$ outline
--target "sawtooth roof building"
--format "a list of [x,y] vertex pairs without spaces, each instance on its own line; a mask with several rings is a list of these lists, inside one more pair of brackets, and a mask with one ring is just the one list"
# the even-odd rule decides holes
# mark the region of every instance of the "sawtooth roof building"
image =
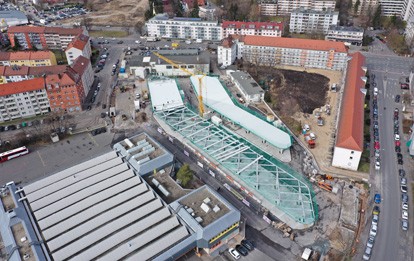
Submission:
[[[136,170],[137,164],[131,164],[131,160],[138,160],[137,154],[129,158],[134,152],[145,152],[141,155],[145,157],[151,154],[154,157],[146,162],[159,171],[166,164],[172,164],[172,158],[162,157],[170,154],[144,132],[114,145],[115,150],[82,163],[22,187],[18,187],[12,181],[2,188],[0,205],[1,235],[4,240],[9,260],[26,260],[25,255],[37,260],[164,260],[174,260],[196,247],[205,249],[207,253],[216,254],[239,230],[240,213],[214,190],[204,186],[178,199],[169,205],[149,186],[140,174],[141,169]],[[149,152],[149,145],[141,147],[146,142],[160,150]],[[16,226],[20,226],[19,235],[16,231]],[[140,162],[141,167],[145,167],[145,163]]]

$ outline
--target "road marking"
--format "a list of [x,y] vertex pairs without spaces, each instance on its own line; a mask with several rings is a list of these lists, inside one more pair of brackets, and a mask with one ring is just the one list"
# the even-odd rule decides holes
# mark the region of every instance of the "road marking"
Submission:
[[88,134],[92,140],[93,143],[98,147],[99,147],[99,145],[93,137],[90,132]]
[[38,150],[37,153],[38,154],[41,161],[44,167],[47,165],[45,164],[43,159],[40,153],[39,152]]

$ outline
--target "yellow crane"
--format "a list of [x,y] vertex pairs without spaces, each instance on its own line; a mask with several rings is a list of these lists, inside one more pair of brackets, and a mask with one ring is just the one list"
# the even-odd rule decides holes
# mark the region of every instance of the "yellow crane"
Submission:
[[164,56],[156,52],[154,52],[154,56],[155,55],[159,58],[172,65],[173,67],[181,70],[188,74],[197,78],[199,83],[198,103],[199,109],[199,113],[202,118],[204,115],[205,110],[204,107],[202,93],[202,79],[207,75],[203,73],[202,74],[202,76],[199,76],[190,71],[186,68],[181,67],[179,64],[172,60],[167,58]]

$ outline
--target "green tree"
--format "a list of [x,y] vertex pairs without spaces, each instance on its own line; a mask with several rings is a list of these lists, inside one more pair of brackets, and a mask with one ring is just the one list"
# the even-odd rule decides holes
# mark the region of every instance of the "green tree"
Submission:
[[188,164],[184,164],[179,170],[177,173],[177,179],[181,181],[182,186],[186,187],[185,186],[189,183],[188,182],[192,180],[193,176],[193,172],[190,168]]
[[268,103],[271,103],[271,95],[269,91],[266,91],[264,95],[264,101]]
[[230,17],[232,20],[236,20],[236,18],[238,14],[238,7],[237,3],[232,3],[229,10],[230,16]]
[[357,0],[354,5],[354,14],[357,14],[358,10],[359,7],[361,3],[360,0]]
[[14,36],[14,47],[13,45],[12,50],[16,51],[19,50],[20,50],[21,46],[17,38],[17,36]]
[[378,5],[378,6],[374,14],[374,16],[372,20],[372,24],[374,28],[379,28],[381,25],[381,5]]
[[199,18],[199,9],[198,0],[193,0],[193,8],[191,12],[190,16],[194,18]]

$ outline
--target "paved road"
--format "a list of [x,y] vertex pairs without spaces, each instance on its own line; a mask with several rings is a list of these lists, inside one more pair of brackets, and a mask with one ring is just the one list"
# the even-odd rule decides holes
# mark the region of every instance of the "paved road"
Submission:
[[[371,74],[375,74],[375,80],[376,86],[379,90],[378,102],[379,116],[379,136],[381,147],[381,171],[375,171],[372,164],[371,183],[374,185],[371,192],[372,196],[376,193],[381,193],[383,200],[380,206],[381,210],[378,233],[376,239],[371,260],[413,260],[412,227],[414,222],[410,222],[410,230],[408,233],[401,230],[401,196],[399,182],[398,169],[401,167],[397,163],[394,140],[393,117],[394,109],[397,107],[400,111],[400,134],[402,134],[402,107],[401,103],[396,104],[394,100],[397,94],[402,94],[399,84],[399,78],[402,76],[407,76],[412,63],[412,59],[388,55],[367,53],[363,53],[367,58],[367,63],[368,69]],[[368,237],[371,220],[370,208],[368,221],[364,233],[360,251],[360,258],[365,250],[366,239]],[[404,167],[406,171],[410,164],[409,154],[406,151],[405,143],[408,137],[402,136],[402,151],[404,158]],[[372,96],[373,87],[371,84],[371,98]],[[373,198],[369,204],[373,205]],[[412,210],[409,216],[412,217]]]

